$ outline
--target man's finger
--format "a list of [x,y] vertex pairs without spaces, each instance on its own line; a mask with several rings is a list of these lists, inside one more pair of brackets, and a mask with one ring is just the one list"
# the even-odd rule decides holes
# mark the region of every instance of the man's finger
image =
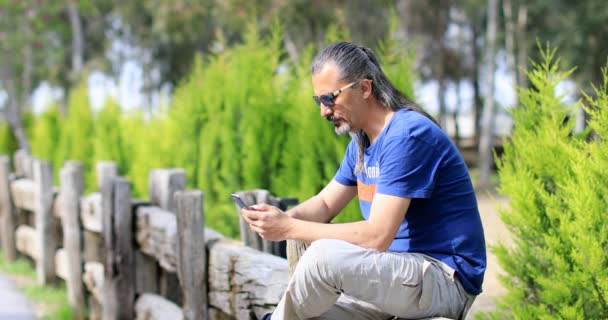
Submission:
[[263,214],[263,212],[257,211],[252,210],[242,209],[242,213],[245,218],[253,221],[258,220],[260,219]]
[[259,211],[268,211],[271,207],[271,206],[265,203],[259,203],[261,204],[256,204],[252,206],[251,206],[254,210]]

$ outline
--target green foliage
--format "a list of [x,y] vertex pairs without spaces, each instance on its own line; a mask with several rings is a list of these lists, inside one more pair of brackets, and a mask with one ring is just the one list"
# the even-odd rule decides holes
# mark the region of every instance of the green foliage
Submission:
[[95,133],[93,137],[94,141],[94,164],[98,161],[115,161],[119,167],[119,172],[123,172],[126,171],[127,161],[126,156],[123,152],[122,143],[122,137],[120,124],[121,114],[120,106],[112,99],[107,99],[104,106],[97,115],[94,129]]
[[559,72],[559,59],[555,59],[555,51],[548,47],[541,51],[542,60],[527,73],[533,88],[518,90],[521,105],[512,111],[515,125],[510,141],[505,141],[505,152],[499,164],[500,191],[511,198],[510,208],[503,210],[500,215],[514,237],[514,245],[499,244],[494,250],[506,274],[501,280],[509,292],[501,302],[499,311],[485,316],[496,319],[608,319],[608,257],[606,253],[608,249],[608,196],[608,149],[606,143],[608,136],[608,79],[604,68],[604,83],[596,91],[596,98],[586,97],[592,119],[589,124],[599,137],[594,139],[572,134],[574,124],[570,113],[578,105],[564,106],[556,94],[556,85],[573,71]]
[[[131,113],[123,116],[120,122],[120,126],[122,153],[127,157],[127,163],[120,174],[125,175],[132,184],[132,193],[134,197],[144,198],[148,198],[148,178],[150,170],[157,168],[169,166],[174,166],[172,156],[163,156],[163,142],[165,123],[161,117],[154,119],[146,120],[143,113]],[[181,152],[179,148],[181,141],[174,141],[177,153]]]
[[94,120],[88,97],[86,83],[82,82],[70,92],[66,119],[63,123],[58,155],[54,162],[55,165],[54,170],[58,171],[66,160],[81,160],[84,166],[85,178],[85,190],[91,192],[96,190],[95,183],[95,170],[93,162],[94,148],[93,144],[94,124]]
[[[120,173],[132,181],[132,192],[135,197],[148,198],[148,176],[151,169],[162,167],[185,168],[189,187],[205,191],[206,224],[231,237],[238,236],[238,217],[228,194],[239,190],[264,188],[279,196],[297,197],[304,200],[319,192],[333,177],[343,157],[349,138],[336,136],[332,125],[319,116],[319,110],[312,100],[312,86],[309,68],[314,53],[319,49],[312,46],[303,51],[297,64],[289,64],[284,60],[282,28],[275,23],[270,33],[264,36],[260,35],[256,26],[250,24],[241,44],[224,47],[222,35],[218,36],[219,50],[205,57],[195,56],[191,73],[176,88],[170,108],[154,114],[131,113],[121,115],[119,105],[109,100],[96,117],[92,115],[83,83],[70,92],[68,117],[62,122],[59,151],[54,157],[57,169],[66,159],[81,159],[85,165],[87,191],[93,191],[95,186],[94,163],[100,160],[113,160],[119,163]],[[413,89],[411,52],[397,45],[396,40],[386,39],[381,42],[380,56],[390,77],[402,91],[411,94]],[[39,121],[36,136],[36,147],[40,154],[51,154],[49,139],[57,136],[59,129],[50,125],[55,119],[59,122],[57,111],[47,111]],[[337,218],[337,223],[362,219],[357,201],[353,201]],[[347,33],[332,27],[327,33],[327,42],[348,39]]]
[[18,143],[9,124],[5,121],[0,121],[0,153],[7,155],[12,155],[18,148]]
[[[57,145],[61,138],[62,118],[57,107],[58,106],[50,105],[43,113],[39,115],[33,128],[33,132],[31,136],[31,150],[33,155],[41,159],[53,162],[53,168],[60,168],[61,164],[55,162],[59,157]],[[59,170],[55,170],[56,174]]]

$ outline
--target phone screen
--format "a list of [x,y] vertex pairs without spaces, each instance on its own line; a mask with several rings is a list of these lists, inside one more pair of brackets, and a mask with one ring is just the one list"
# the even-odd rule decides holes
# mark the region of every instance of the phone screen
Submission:
[[231,194],[231,197],[239,207],[239,208],[244,209],[251,210],[251,208],[250,208],[245,204],[241,198],[241,197],[236,194]]

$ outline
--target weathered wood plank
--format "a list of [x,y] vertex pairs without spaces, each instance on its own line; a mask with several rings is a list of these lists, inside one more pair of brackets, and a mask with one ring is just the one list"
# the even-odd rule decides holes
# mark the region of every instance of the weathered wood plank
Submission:
[[287,240],[287,257],[289,273],[290,279],[293,274],[300,258],[305,252],[310,245],[310,243],[298,240]]
[[180,307],[158,295],[154,294],[142,294],[137,300],[135,306],[136,320],[164,320],[171,319],[180,320],[185,318]]
[[95,262],[104,263],[106,260],[105,250],[103,240],[101,234],[87,230],[83,230],[84,249],[83,250],[84,257],[84,261],[91,262]]
[[98,320],[102,319],[102,307],[100,301],[96,299],[93,295],[89,295],[88,298],[88,308],[89,312],[88,317],[89,315],[89,320]]
[[104,262],[104,285],[102,288],[102,295],[101,304],[103,305],[102,312],[102,319],[107,320],[116,319],[118,299],[116,295],[116,289],[108,282],[107,285],[105,279],[110,279],[115,276],[117,272],[114,260],[115,256],[109,253],[114,247],[115,238],[114,223],[114,216],[115,178],[104,179],[101,191],[102,195],[102,209],[104,250],[108,253]]
[[[165,270],[172,272],[177,272],[177,222],[175,214],[167,211],[155,206],[141,206],[136,209],[136,241],[141,251],[156,258],[160,266]],[[209,228],[205,228],[204,234],[206,243],[223,238],[223,235]]]
[[178,251],[178,276],[180,281],[183,294],[183,309],[184,317],[189,320],[199,319],[200,320],[208,318],[207,286],[206,282],[207,278],[206,269],[200,266],[206,266],[206,247],[200,244],[205,244],[203,202],[203,195],[201,191],[195,191],[179,191],[175,193],[175,198],[177,207]]
[[34,181],[30,179],[17,179],[12,182],[10,186],[11,192],[15,207],[24,210],[35,211],[36,207],[35,198],[35,191],[36,185]]
[[174,214],[155,206],[141,206],[136,209],[136,240],[139,245],[141,251],[155,258],[162,268],[170,272],[176,272],[177,256],[176,243],[177,232],[176,219]]
[[68,259],[67,250],[61,248],[56,251],[54,259],[56,274],[57,276],[67,282],[69,278],[68,263]]
[[10,160],[8,156],[4,155],[0,157],[0,241],[3,254],[6,261],[10,262],[15,260],[17,256],[15,237],[15,231],[17,227],[16,211],[12,197],[10,188],[11,184],[10,169]]
[[52,215],[58,219],[62,219],[63,213],[62,214],[61,202],[61,198],[59,193],[59,189],[55,188],[54,188],[53,192],[54,198],[53,196],[52,210],[51,208]]
[[159,291],[160,295],[178,305],[183,305],[183,298],[182,291],[179,280],[177,274],[173,272],[169,272],[161,268],[160,270],[159,285]]
[[36,159],[33,164],[35,188],[35,225],[37,233],[36,239],[38,242],[39,255],[36,261],[36,267],[38,282],[44,285],[52,282],[56,279],[54,258],[56,250],[58,246],[58,240],[56,236],[56,222],[53,218],[51,210],[53,201],[53,177],[52,166],[50,162]]
[[113,161],[98,161],[96,165],[96,172],[97,184],[98,190],[101,190],[105,179],[110,177],[114,177],[118,176],[118,168],[117,164]]
[[102,200],[103,212],[110,215],[108,219],[104,219],[104,236],[109,236],[105,239],[106,245],[106,260],[103,303],[103,319],[132,319],[134,314],[135,280],[135,260],[132,236],[132,229],[133,217],[130,200],[131,188],[129,182],[121,178],[105,179],[102,194],[105,199],[107,194],[113,201],[106,203],[106,199]]
[[177,191],[185,190],[186,184],[186,175],[184,169],[172,168],[166,169],[155,169],[150,172],[148,183],[149,191],[149,196],[151,204],[158,206],[167,211],[174,213],[176,209],[174,197],[174,193]]
[[33,159],[26,150],[20,149],[15,152],[14,157],[14,161],[15,175],[18,177],[24,177],[29,179],[33,179]]
[[36,240],[37,234],[34,228],[27,225],[21,225],[17,227],[15,232],[16,246],[17,250],[27,255],[33,259],[37,261],[39,255],[39,251],[37,245],[38,241]]
[[[284,241],[277,242],[263,239],[251,229],[249,225],[240,214],[240,209],[237,205],[236,209],[239,216],[240,238],[244,245],[260,251],[270,253],[277,256],[286,258],[286,242]],[[268,190],[262,189],[252,189],[254,190],[241,191],[237,192],[247,205],[263,203],[269,204],[285,210],[286,206],[280,202],[280,199],[272,196]]]
[[84,264],[83,281],[87,289],[98,301],[102,301],[103,297],[104,270],[103,264],[98,262],[87,262]]
[[72,319],[84,319],[86,315],[84,290],[82,282],[82,251],[80,213],[80,198],[84,191],[84,183],[83,166],[81,162],[75,161],[68,161],[60,171],[60,191],[63,233],[63,246],[66,252],[67,257],[67,274],[65,278],[67,285],[68,301],[72,310]]
[[[243,244],[248,247],[261,251],[263,251],[263,241],[261,237],[251,229],[249,225],[240,213],[240,208],[236,206],[239,218],[240,234],[240,238]],[[246,205],[250,206],[258,203],[257,199],[256,194],[258,190],[253,190],[251,191],[240,191],[236,193],[242,198]],[[266,190],[259,190],[261,192]]]
[[151,293],[155,293],[159,292],[159,268],[155,258],[143,253],[139,250],[136,250],[135,256],[136,262],[136,294]]
[[252,311],[259,318],[267,312],[271,312],[281,299],[288,282],[288,268],[286,260],[269,254],[260,252],[256,250],[231,241],[221,241],[211,245],[209,255],[209,304],[225,313],[238,319],[249,319]]
[[87,195],[86,195],[81,198],[81,209],[80,216],[82,223],[84,229],[95,232],[101,233],[103,224],[102,205],[102,198],[101,193],[92,193]]

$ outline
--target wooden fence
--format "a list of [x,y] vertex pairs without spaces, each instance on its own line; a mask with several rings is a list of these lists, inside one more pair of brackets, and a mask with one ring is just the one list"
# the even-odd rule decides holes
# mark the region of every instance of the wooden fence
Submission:
[[[288,263],[284,258],[287,245],[262,240],[241,220],[241,237],[246,245],[206,227],[203,209],[203,193],[198,190],[185,190],[186,178],[184,169],[154,169],[149,176],[149,201],[132,199],[130,182],[118,175],[117,166],[111,162],[99,162],[96,167],[99,192],[84,195],[83,167],[79,161],[67,161],[59,172],[59,188],[54,187],[52,165],[48,162],[33,158],[20,150],[14,156],[14,173],[8,156],[0,156],[0,238],[4,257],[11,262],[21,253],[35,262],[38,281],[41,285],[65,280],[74,318],[109,319],[255,319],[273,310],[284,292],[288,279]],[[267,202],[284,208],[294,200],[274,198],[266,189],[240,192],[248,203]]]

